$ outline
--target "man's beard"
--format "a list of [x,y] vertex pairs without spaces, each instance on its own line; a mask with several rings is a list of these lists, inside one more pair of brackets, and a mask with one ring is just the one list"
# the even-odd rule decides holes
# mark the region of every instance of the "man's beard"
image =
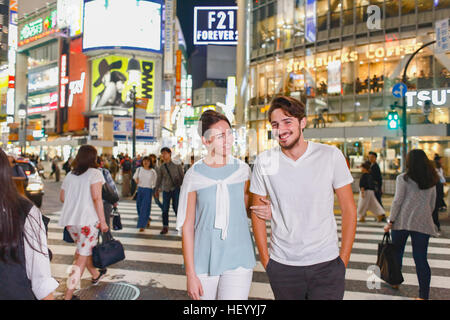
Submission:
[[301,137],[302,133],[300,132],[299,136],[290,144],[286,146],[283,146],[279,141],[279,145],[282,149],[286,150],[289,150],[293,148],[299,141]]

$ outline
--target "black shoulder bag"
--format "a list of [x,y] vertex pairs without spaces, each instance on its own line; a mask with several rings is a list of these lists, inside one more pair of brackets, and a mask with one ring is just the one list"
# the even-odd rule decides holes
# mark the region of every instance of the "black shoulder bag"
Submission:
[[112,205],[118,202],[119,201],[119,197],[118,195],[113,189],[106,181],[106,179],[104,171],[103,170],[105,169],[102,169],[102,173],[105,179],[105,182],[102,187],[102,199],[108,203]]
[[390,233],[386,232],[383,237],[382,242],[378,244],[377,260],[376,264],[380,269],[380,275],[381,279],[385,281],[391,285],[397,285],[401,284],[404,280],[402,275],[401,268],[398,262],[397,257],[397,249],[395,245],[391,242],[390,237]]
[[[120,241],[114,239],[109,230],[108,232],[99,234],[99,240],[98,244],[92,249],[92,255],[93,265],[97,268],[105,268],[111,265],[121,261],[125,259],[125,254],[124,249]],[[100,241],[101,237],[102,241]]]

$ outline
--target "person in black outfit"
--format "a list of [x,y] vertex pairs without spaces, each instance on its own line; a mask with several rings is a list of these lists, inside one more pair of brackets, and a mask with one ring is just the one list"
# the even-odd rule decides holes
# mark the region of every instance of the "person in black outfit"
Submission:
[[381,205],[378,202],[375,196],[375,183],[373,178],[370,172],[371,163],[367,161],[361,165],[362,176],[361,176],[359,185],[360,187],[360,193],[357,210],[358,220],[360,222],[365,222],[365,218],[367,211],[370,211],[376,215],[378,222],[386,221],[385,211]]
[[370,172],[374,180],[375,184],[375,194],[376,198],[380,204],[382,206],[383,206],[382,201],[382,176],[380,168],[378,164],[377,163],[377,153],[371,151],[370,153],[369,151],[369,160],[371,164]]

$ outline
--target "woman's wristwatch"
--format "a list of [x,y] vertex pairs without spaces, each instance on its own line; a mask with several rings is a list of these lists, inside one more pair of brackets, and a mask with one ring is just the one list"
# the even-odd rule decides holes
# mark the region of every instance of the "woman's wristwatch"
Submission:
[[395,222],[389,219],[387,219],[387,223],[392,225],[392,224]]

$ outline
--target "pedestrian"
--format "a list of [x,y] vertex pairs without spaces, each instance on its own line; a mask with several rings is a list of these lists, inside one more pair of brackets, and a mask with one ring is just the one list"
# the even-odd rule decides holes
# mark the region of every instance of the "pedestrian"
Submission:
[[[99,169],[102,173],[105,180],[105,184],[106,182],[113,191],[118,195],[119,193],[114,181],[109,171],[105,168],[104,167],[104,162],[102,158],[101,157],[97,157],[97,163],[99,167]],[[110,229],[111,227],[110,222],[111,214],[114,208],[117,208],[118,204],[119,203],[111,204],[103,199],[103,206],[105,217],[106,223]]]
[[433,211],[433,220],[439,232],[441,231],[439,219],[439,213],[442,209],[446,210],[446,204],[444,200],[444,186],[446,183],[444,172],[442,166],[442,157],[436,154],[434,158],[434,163],[436,171],[438,175],[439,179],[436,185],[436,202],[435,207]]
[[[342,300],[344,295],[346,266],[349,260],[355,236],[357,219],[356,207],[351,186],[353,179],[342,152],[335,147],[304,140],[303,132],[307,121],[304,103],[292,97],[279,96],[272,101],[268,113],[274,136],[278,141],[279,146],[260,154],[255,161],[250,186],[253,231],[261,262],[267,274],[276,300],[291,299],[331,299]],[[334,196],[335,192],[342,212],[342,235],[340,251],[334,209]],[[270,257],[267,245],[266,219],[271,219]],[[270,195],[270,203],[266,198]]]
[[121,162],[122,174],[122,196],[124,197],[128,197],[132,194],[130,194],[131,182],[132,162],[130,158],[129,159],[128,154],[126,154],[122,160]]
[[55,175],[55,182],[59,182],[60,178],[60,169],[58,164],[58,160],[57,156],[55,156],[52,161],[52,167],[51,165],[52,171],[49,177],[52,177],[54,173]]
[[37,161],[37,165],[36,166],[39,176],[45,180],[46,179],[45,174],[44,166],[43,166],[42,162],[39,158],[35,161]]
[[382,201],[382,176],[380,168],[378,164],[377,163],[377,153],[370,151],[369,154],[368,158],[371,164],[371,166],[370,171],[372,176],[375,183],[375,195],[377,200],[381,206],[383,206]]
[[161,150],[161,157],[164,163],[160,166],[158,171],[159,173],[155,188],[155,196],[159,198],[159,190],[163,189],[163,210],[162,214],[163,222],[163,228],[159,234],[168,234],[169,218],[169,210],[171,200],[172,202],[172,208],[177,216],[178,201],[179,199],[180,190],[183,180],[184,174],[182,166],[172,162],[171,155],[171,150],[164,146]]
[[223,115],[213,110],[207,110],[202,114],[200,121],[199,134],[208,151],[206,157],[195,163],[187,172],[182,185],[177,220],[177,229],[182,231],[182,243],[187,282],[188,295],[195,300],[247,300],[251,285],[253,272],[256,262],[254,248],[248,224],[249,212],[249,188],[251,172],[249,166],[239,159],[232,157],[231,151],[234,140],[229,120]]
[[63,170],[65,171],[66,175],[70,172],[71,168],[71,165],[72,159],[70,156],[65,163],[63,165]]
[[[159,170],[157,163],[157,156],[154,154],[150,154],[149,157],[151,161],[151,166],[155,171],[158,177],[160,175]],[[153,197],[155,201],[155,202],[161,210],[161,211],[163,210],[163,206],[159,198],[160,197],[156,197],[156,190],[154,187],[153,192]],[[151,218],[148,219],[151,221]]]
[[113,155],[110,160],[109,168],[113,181],[116,181],[116,176],[119,169],[117,161]]
[[397,247],[397,257],[400,267],[402,266],[403,254],[408,237],[411,236],[412,249],[419,285],[419,295],[418,299],[428,299],[429,295],[431,276],[431,271],[427,259],[427,253],[430,236],[436,236],[437,234],[432,215],[436,199],[436,185],[439,179],[435,169],[423,150],[415,149],[408,153],[406,161],[406,172],[397,176],[396,181],[396,189],[388,223],[384,228],[385,233],[391,231],[393,244]]
[[53,293],[60,284],[52,277],[45,228],[40,210],[27,199],[19,194],[13,181],[8,159],[4,151],[0,147],[0,183],[1,187],[0,200],[0,300],[53,300]]
[[[83,145],[80,148],[74,160],[73,169],[65,178],[61,186],[60,199],[63,204],[62,212],[59,222],[59,226],[66,227],[77,247],[74,260],[74,272],[70,276],[71,278],[79,275],[79,279],[74,280],[80,280],[86,267],[92,276],[91,284],[97,284],[101,278],[106,273],[106,269],[98,270],[93,266],[92,257],[92,248],[97,245],[99,228],[105,234],[109,229],[104,215],[102,196],[102,185],[106,182],[101,171],[97,169],[97,150],[92,145]],[[74,287],[68,287],[65,293],[64,300],[79,300],[79,297],[73,295]]]
[[375,214],[378,222],[386,221],[385,211],[376,199],[374,191],[375,191],[375,184],[372,176],[370,172],[371,163],[369,161],[365,161],[361,166],[362,175],[359,182],[360,190],[359,199],[357,209],[358,222],[365,222],[365,217],[368,210]]
[[137,196],[136,203],[138,215],[138,219],[137,228],[139,228],[139,232],[143,232],[145,227],[148,226],[151,210],[151,202],[153,194],[153,190],[155,186],[157,178],[157,173],[152,167],[152,163],[150,157],[144,157],[142,160],[142,166],[138,167],[132,179],[136,182],[137,188]]

